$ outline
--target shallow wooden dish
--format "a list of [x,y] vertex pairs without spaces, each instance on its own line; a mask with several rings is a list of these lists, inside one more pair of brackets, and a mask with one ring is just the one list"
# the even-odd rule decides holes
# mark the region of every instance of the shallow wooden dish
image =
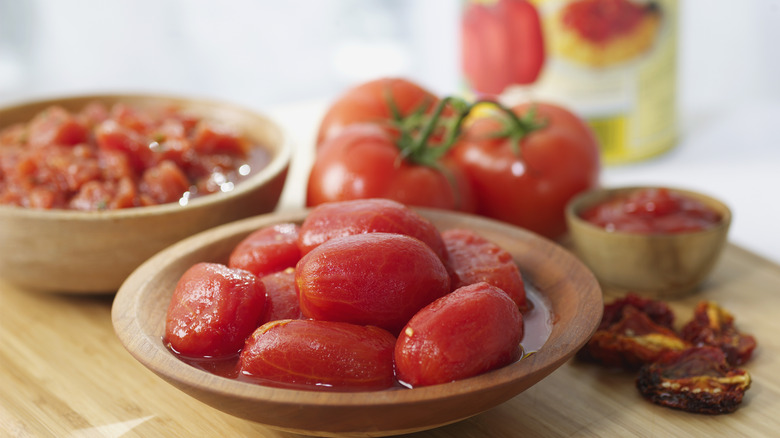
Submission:
[[568,204],[566,213],[571,239],[577,254],[604,284],[658,298],[671,298],[695,292],[715,266],[725,246],[732,216],[730,210],[723,202],[701,193],[675,188],[669,189],[698,200],[713,208],[721,214],[722,220],[716,227],[702,231],[671,234],[638,234],[622,232],[611,232],[589,223],[580,217],[580,212],[602,201],[641,188],[635,187],[597,189],[579,195]]
[[187,239],[159,253],[136,270],[119,289],[112,307],[113,324],[120,341],[136,359],[165,380],[205,403],[230,414],[282,430],[326,436],[333,435],[382,436],[428,429],[461,420],[489,409],[519,394],[551,373],[573,355],[590,337],[600,321],[603,308],[601,291],[593,274],[571,253],[545,239],[513,226],[474,216],[420,209],[439,229],[470,227],[510,251],[523,272],[525,280],[536,288],[551,311],[551,331],[548,339],[536,353],[516,363],[483,375],[451,383],[422,388],[350,393],[306,391],[266,387],[220,377],[185,364],[167,350],[162,341],[165,316],[171,294],[181,274],[195,262],[208,261],[225,263],[232,248],[253,230],[275,223],[303,220],[305,212],[264,215],[215,228]]
[[130,273],[152,255],[179,240],[218,225],[272,211],[279,200],[291,158],[292,146],[278,125],[261,114],[228,103],[186,98],[149,95],[88,95],[37,101],[0,109],[0,122],[3,127],[19,122],[26,122],[43,109],[55,104],[70,110],[79,110],[91,101],[100,101],[110,105],[119,101],[140,107],[174,104],[196,115],[225,122],[240,129],[270,152],[270,161],[267,166],[235,186],[235,190],[192,199],[186,206],[171,204],[110,211],[86,212],[63,210],[38,210],[0,205],[0,277],[7,281],[29,289],[51,292],[82,293],[114,293]]

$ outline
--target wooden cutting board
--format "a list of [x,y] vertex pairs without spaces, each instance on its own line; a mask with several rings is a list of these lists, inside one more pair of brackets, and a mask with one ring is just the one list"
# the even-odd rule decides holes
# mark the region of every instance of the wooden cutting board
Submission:
[[[297,435],[274,430],[224,414],[185,395],[140,365],[127,353],[114,335],[111,320],[112,297],[41,295],[11,286],[0,279],[0,437],[62,437],[241,436],[292,437]],[[780,431],[780,266],[731,244],[726,250],[711,279],[699,293],[670,303],[682,322],[687,320],[698,300],[714,300],[734,315],[739,329],[756,337],[759,345],[753,360],[744,366],[754,379],[741,407],[733,414],[714,416],[692,414],[652,405],[641,398],[634,386],[635,374],[610,370],[572,360],[540,383],[500,406],[461,422],[412,435],[422,437],[533,437],[570,436],[585,437],[626,436],[658,437],[743,436],[777,436]],[[606,291],[607,301],[617,291]]]

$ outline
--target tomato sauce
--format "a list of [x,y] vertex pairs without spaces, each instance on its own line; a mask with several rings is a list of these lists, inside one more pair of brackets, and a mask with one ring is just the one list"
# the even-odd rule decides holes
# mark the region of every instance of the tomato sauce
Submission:
[[[239,370],[239,354],[223,358],[194,358],[181,355],[168,346],[169,350],[181,360],[191,366],[222,377],[265,386],[302,390],[328,390],[349,391],[360,391],[360,388],[333,388],[321,385],[291,384],[282,383],[242,374]],[[554,321],[553,315],[548,303],[533,285],[526,284],[527,299],[530,305],[528,310],[523,313],[524,336],[521,342],[523,358],[541,349],[551,334]],[[403,389],[407,387],[397,381],[393,389]]]
[[720,213],[697,200],[678,192],[663,188],[646,188],[633,191],[625,195],[606,200],[582,212],[580,216],[587,221],[609,231],[616,231],[647,234],[654,233],[675,233],[700,231],[715,227],[722,219]]
[[142,110],[120,102],[110,107],[94,101],[76,113],[57,106],[50,107],[36,115],[28,122],[13,125],[0,130],[0,204],[42,209],[105,210],[154,205],[177,202],[184,206],[191,198],[207,194],[232,190],[236,184],[267,165],[271,155],[263,147],[255,147],[248,138],[231,128],[187,113],[180,108],[171,106]]

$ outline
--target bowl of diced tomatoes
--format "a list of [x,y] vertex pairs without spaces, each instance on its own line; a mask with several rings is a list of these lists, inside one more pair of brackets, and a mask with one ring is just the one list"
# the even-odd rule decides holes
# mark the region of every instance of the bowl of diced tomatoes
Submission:
[[266,116],[231,103],[174,96],[117,94],[70,96],[21,103],[0,108],[0,248],[0,278],[21,288],[49,292],[76,293],[113,293],[136,267],[155,253],[177,241],[208,228],[274,210],[282,192],[292,148],[280,127]]
[[133,357],[164,380],[197,399],[223,412],[281,430],[324,436],[384,436],[429,429],[455,422],[492,408],[523,392],[565,363],[588,340],[599,323],[603,309],[601,291],[594,276],[576,257],[556,244],[523,229],[494,220],[460,213],[409,207],[386,198],[325,203],[309,210],[258,216],[208,230],[169,247],[139,267],[122,285],[112,305],[112,320],[117,336]]

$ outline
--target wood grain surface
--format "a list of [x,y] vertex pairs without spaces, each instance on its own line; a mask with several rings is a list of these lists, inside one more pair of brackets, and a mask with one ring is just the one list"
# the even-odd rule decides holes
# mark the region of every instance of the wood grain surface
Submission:
[[[126,352],[113,332],[111,321],[112,297],[36,294],[0,281],[0,437],[77,437],[232,436],[297,437],[227,415],[196,401],[147,370]],[[608,370],[573,360],[527,391],[496,408],[463,421],[409,436],[422,437],[570,437],[639,436],[646,437],[751,436],[777,436],[780,426],[780,266],[730,244],[709,281],[699,293],[671,302],[680,322],[685,322],[699,299],[715,300],[735,316],[738,328],[757,337],[759,345],[753,360],[744,366],[754,378],[741,407],[733,414],[714,416],[695,415],[656,406],[642,400],[634,386],[634,374]],[[607,301],[621,291],[607,290]]]

